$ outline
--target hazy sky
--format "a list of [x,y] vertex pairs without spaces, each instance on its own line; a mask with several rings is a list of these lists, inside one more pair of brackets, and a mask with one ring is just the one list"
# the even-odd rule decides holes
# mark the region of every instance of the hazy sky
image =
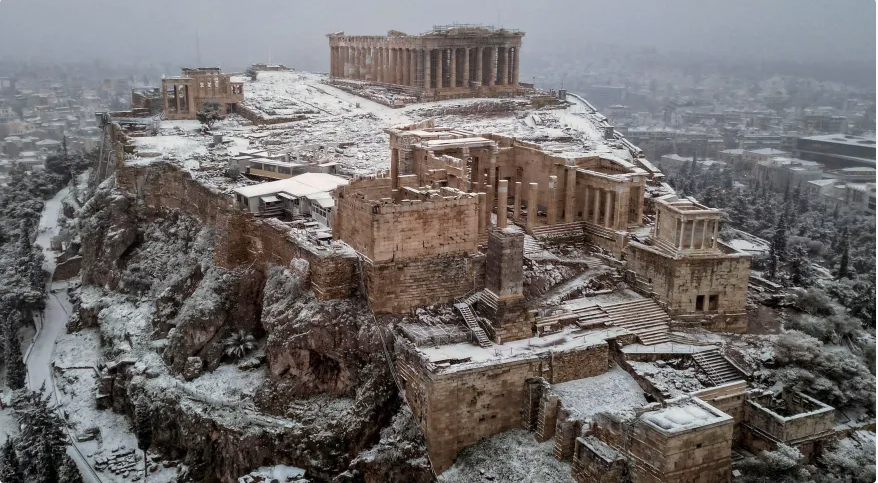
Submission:
[[528,48],[533,52],[565,49],[565,45],[595,42],[655,47],[661,50],[707,52],[740,58],[785,58],[791,60],[875,60],[876,4],[874,0],[644,0],[483,1],[463,0],[403,1],[267,0],[0,0],[0,58],[106,59],[130,58],[148,62],[194,65],[196,56],[195,37],[199,31],[202,63],[234,67],[267,60],[270,47],[273,61],[308,70],[325,70],[328,66],[327,32],[340,31],[357,34],[378,34],[394,29],[416,34],[430,29],[432,25],[457,22],[501,25],[526,31],[521,62],[526,69]]

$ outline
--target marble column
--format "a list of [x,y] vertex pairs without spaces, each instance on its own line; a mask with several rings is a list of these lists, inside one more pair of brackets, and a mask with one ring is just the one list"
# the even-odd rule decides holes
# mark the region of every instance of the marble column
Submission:
[[463,60],[463,70],[464,68],[463,77],[463,83],[462,87],[469,88],[470,80],[470,67],[469,46],[463,50],[464,55]]
[[498,197],[497,206],[498,222],[497,226],[502,229],[507,227],[508,190],[508,180],[500,180],[498,188]]
[[508,77],[508,48],[504,47],[499,47],[497,51],[498,53],[498,58],[497,67],[499,75],[499,85],[507,85]]
[[387,82],[391,84],[395,84],[395,72],[396,66],[395,49],[391,48],[388,48],[388,78]]
[[517,181],[514,185],[514,195],[513,220],[520,220],[521,198],[522,183]]
[[714,222],[713,229],[713,237],[712,248],[717,248],[718,239],[718,235],[719,221],[714,219],[713,224]]
[[536,225],[538,205],[538,183],[529,183],[529,189],[527,205],[527,220],[526,225],[528,230],[532,230]]
[[605,226],[609,228],[613,228],[612,219],[613,192],[610,190],[605,190],[605,202],[604,211],[605,209],[604,218]]
[[573,166],[568,166],[565,173],[566,177],[565,197],[564,220],[565,223],[569,223],[574,222],[576,193],[576,168]]
[[443,87],[444,65],[445,49],[437,49],[437,58],[436,86],[439,90]]
[[681,219],[677,221],[680,223],[680,238],[678,243],[677,246],[678,249],[683,249],[684,245],[684,238],[685,222]]
[[519,63],[520,59],[519,54],[520,47],[516,46],[513,53],[513,71],[511,83],[513,86],[518,87],[520,82],[519,77]]
[[399,85],[404,85],[404,74],[403,76],[404,68],[404,51],[398,47],[396,50],[396,63],[395,83]]
[[590,187],[586,184],[584,191],[584,197],[582,211],[583,215],[581,216],[583,221],[589,221],[589,197],[592,191]]
[[548,224],[553,225],[557,223],[557,176],[553,175],[549,177],[548,187],[547,212]]
[[494,193],[494,185],[489,184],[485,186],[486,198],[487,203],[486,218],[486,226],[492,226],[492,214],[493,214],[495,198]]
[[453,88],[457,87],[456,78],[456,48],[450,49],[449,66],[449,77],[450,75],[449,87]]
[[480,47],[476,47],[475,66],[474,73],[475,71],[475,78],[472,80],[481,84],[483,81],[483,47],[479,46]]
[[494,86],[496,82],[497,74],[498,47],[490,47],[488,51],[489,55],[489,76],[487,84],[489,86]]
[[486,217],[485,213],[489,211],[487,209],[486,194],[484,193],[477,193],[479,210],[478,223],[478,233],[481,234],[485,233],[486,225],[485,226]]
[[496,186],[496,179],[497,153],[496,149],[492,148],[490,152],[489,162],[488,183],[493,186]]
[[599,226],[600,212],[600,200],[601,194],[603,190],[598,188],[594,189],[593,202],[593,223]]
[[694,249],[695,247],[695,233],[697,224],[697,220],[692,220],[692,225],[690,239],[690,249]]
[[424,52],[424,71],[425,75],[424,80],[424,85],[425,89],[432,89],[432,53],[433,51],[427,48]]
[[706,236],[708,229],[709,220],[703,220],[702,227],[702,234],[700,248],[702,249],[706,249]]

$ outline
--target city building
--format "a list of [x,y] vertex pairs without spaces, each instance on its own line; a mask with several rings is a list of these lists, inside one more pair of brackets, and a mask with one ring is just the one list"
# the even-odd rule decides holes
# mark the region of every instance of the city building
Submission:
[[823,166],[816,162],[784,157],[776,157],[771,159],[758,161],[753,168],[751,174],[753,178],[767,183],[776,193],[794,189],[809,181],[821,179],[824,175]]
[[798,137],[796,145],[796,157],[821,163],[829,169],[837,169],[851,167],[876,167],[876,139],[844,134],[831,134],[818,136]]
[[435,26],[430,32],[418,35],[410,35],[397,31],[389,31],[386,36],[352,36],[341,32],[328,34],[330,49],[330,76],[334,81],[348,80],[369,82],[397,86],[431,100],[459,97],[471,97],[509,94],[519,90],[520,50],[524,33],[517,30],[473,25]]
[[220,114],[236,113],[238,104],[244,100],[243,83],[231,81],[231,75],[222,73],[220,68],[184,68],[180,77],[163,78],[161,87],[163,110],[166,119],[196,119],[196,114],[202,107],[205,102],[217,102],[220,107]]

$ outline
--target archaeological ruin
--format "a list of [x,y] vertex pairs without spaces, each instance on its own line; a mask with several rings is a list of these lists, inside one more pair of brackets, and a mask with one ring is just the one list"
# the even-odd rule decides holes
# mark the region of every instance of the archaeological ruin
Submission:
[[386,36],[347,35],[343,32],[328,34],[330,49],[330,75],[332,80],[348,80],[393,85],[404,91],[416,92],[425,98],[433,100],[462,97],[481,97],[513,94],[519,90],[520,50],[524,33],[517,30],[470,25],[434,26],[432,31],[416,36],[397,31],[389,31]]
[[[241,125],[202,144],[176,126],[161,133],[163,143],[124,128],[109,115],[105,128],[107,151],[96,168],[99,177],[115,175],[114,189],[154,218],[171,211],[197,219],[217,235],[208,257],[217,268],[296,276],[295,299],[306,289],[326,312],[332,330],[349,321],[352,306],[379,329],[367,347],[388,373],[387,385],[421,431],[433,478],[452,468],[463,451],[501,433],[523,429],[567,466],[575,482],[727,482],[735,456],[790,444],[812,461],[837,433],[834,408],[799,392],[754,390],[746,364],[713,338],[717,332],[745,333],[748,329],[751,256],[720,239],[724,212],[673,192],[657,168],[588,103],[574,94],[552,93],[556,103],[547,108],[524,96],[504,115],[512,121],[472,123],[466,105],[447,105],[457,118],[404,113],[379,127],[376,115],[338,93],[348,83],[376,83],[433,100],[519,95],[519,53],[523,32],[458,25],[420,35],[354,36],[330,33],[331,71],[316,82],[287,70],[263,69],[259,76],[274,83],[269,90],[309,93],[280,107],[253,100],[252,91],[217,69],[184,70],[184,77],[164,79],[162,91],[166,119],[190,119],[205,100],[219,100],[233,113],[237,104],[262,116],[244,127],[260,126],[243,138]],[[271,334],[271,382],[296,385],[283,378],[328,378],[329,392],[354,380],[349,346],[320,353],[302,333],[287,339]],[[101,403],[106,408],[126,376],[106,373],[102,376]],[[343,345],[355,337],[338,330],[319,342]],[[354,115],[362,115],[361,132],[347,134]],[[585,140],[573,137],[571,125],[583,130]],[[301,126],[302,131],[287,137],[278,133]],[[185,362],[210,353],[199,348]],[[318,135],[306,128],[328,123]],[[241,170],[229,177],[229,165]]]
[[205,102],[217,102],[220,107],[220,114],[227,114],[235,112],[239,103],[243,101],[243,84],[239,82],[232,82],[230,74],[222,73],[221,68],[212,67],[208,68],[183,68],[180,76],[162,78],[161,91],[164,115],[166,119],[196,119],[196,113],[201,109]]

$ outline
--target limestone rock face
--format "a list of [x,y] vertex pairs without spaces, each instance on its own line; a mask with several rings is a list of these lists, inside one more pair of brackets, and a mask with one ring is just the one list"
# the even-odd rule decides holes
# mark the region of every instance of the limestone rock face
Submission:
[[[82,230],[83,290],[93,294],[78,304],[82,326],[99,326],[107,360],[148,360],[148,370],[136,369],[142,363],[120,366],[102,378],[104,406],[133,417],[135,401],[144,396],[153,403],[153,449],[186,463],[191,481],[232,482],[253,469],[268,464],[285,464],[305,468],[313,481],[331,481],[351,470],[351,461],[367,449],[371,458],[358,464],[350,481],[421,481],[425,450],[416,444],[377,441],[402,404],[381,339],[390,337],[389,330],[375,321],[363,299],[318,301],[309,288],[307,263],[295,260],[290,266],[261,269],[244,266],[222,268],[213,263],[218,228],[208,225],[172,206],[146,206],[144,199],[159,203],[163,198],[144,189],[137,197],[115,191],[109,181],[77,213]],[[200,398],[182,381],[198,377],[198,384],[209,384],[208,374],[227,362],[223,355],[223,341],[237,329],[253,334],[268,366],[241,369],[269,374],[261,385],[231,398]],[[393,456],[401,450],[405,462]]]
[[349,395],[354,390],[363,370],[371,363],[388,364],[385,360],[375,357],[382,355],[381,332],[362,301],[347,300],[317,301],[311,292],[303,290],[304,278],[295,267],[291,269],[277,267],[269,270],[264,291],[263,302],[262,324],[268,336],[266,350],[270,371],[275,383],[288,389],[291,396],[302,396],[323,392],[330,392],[337,395]]
[[82,268],[83,283],[90,283],[115,288],[120,277],[120,257],[135,243],[137,236],[137,226],[127,198],[110,190],[110,186],[102,185],[91,200],[83,206],[80,216],[82,242],[81,253],[83,257]]

